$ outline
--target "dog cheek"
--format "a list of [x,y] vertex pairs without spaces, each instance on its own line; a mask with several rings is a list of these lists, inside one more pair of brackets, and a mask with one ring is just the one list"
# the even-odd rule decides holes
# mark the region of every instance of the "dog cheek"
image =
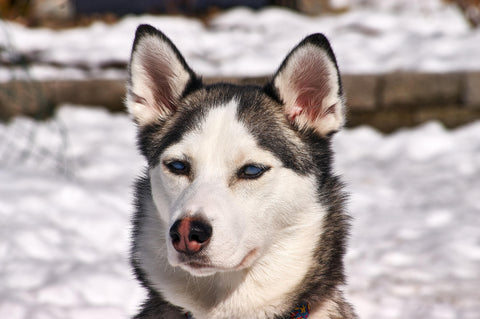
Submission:
[[157,211],[161,218],[165,223],[169,223],[171,219],[172,207],[176,200],[180,197],[187,185],[183,184],[181,179],[175,178],[170,177],[165,174],[160,166],[150,169],[149,173],[150,177],[150,182],[152,191],[152,195]]
[[290,227],[295,224],[304,217],[303,214],[313,204],[318,201],[315,191],[317,189],[315,179],[309,177],[301,176],[289,169],[283,168],[276,177],[270,184],[271,193],[269,195],[268,201],[269,205],[266,209],[271,221],[270,228],[278,232]]
[[272,186],[267,180],[262,183],[256,183],[255,187],[250,187],[246,193],[239,195],[240,199],[236,206],[241,207],[241,217],[243,220],[243,226],[241,229],[243,233],[243,239],[244,245],[249,246],[250,250],[255,247],[262,246],[270,240],[277,227],[275,224],[275,207],[272,207],[272,200],[275,201],[275,194],[272,190]]
[[219,249],[225,252],[227,252],[225,248],[228,247],[233,254],[243,248],[245,239],[248,232],[247,225],[248,218],[236,207],[232,205],[225,210],[214,225],[216,227],[213,239],[219,241]]
[[210,220],[212,220],[213,233],[211,241],[206,251],[212,260],[226,267],[236,267],[247,254],[259,244],[257,236],[257,231],[250,223],[251,218],[244,211],[243,201],[238,202],[237,198],[227,197],[219,199],[220,203],[217,201],[217,206],[215,211],[210,211]]

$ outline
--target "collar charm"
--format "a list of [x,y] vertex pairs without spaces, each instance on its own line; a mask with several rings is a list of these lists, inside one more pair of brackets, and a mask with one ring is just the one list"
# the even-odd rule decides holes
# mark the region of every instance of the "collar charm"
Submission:
[[294,308],[290,315],[290,319],[305,319],[309,317],[310,310],[310,306],[308,302],[303,302],[305,303],[300,304]]

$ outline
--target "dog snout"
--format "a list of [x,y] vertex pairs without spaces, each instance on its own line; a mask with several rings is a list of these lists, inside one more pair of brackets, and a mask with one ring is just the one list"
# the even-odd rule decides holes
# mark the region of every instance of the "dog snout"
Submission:
[[173,246],[178,252],[186,254],[195,254],[204,248],[209,242],[212,235],[212,226],[204,220],[187,217],[176,221],[172,226],[169,233]]

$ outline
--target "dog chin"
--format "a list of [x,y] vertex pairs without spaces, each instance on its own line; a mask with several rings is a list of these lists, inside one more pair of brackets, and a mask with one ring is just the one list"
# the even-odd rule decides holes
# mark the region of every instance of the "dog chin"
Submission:
[[186,260],[175,265],[190,273],[193,276],[201,277],[210,276],[215,274],[219,272],[223,272],[238,271],[247,268],[251,267],[259,257],[259,250],[256,248],[248,252],[239,263],[235,264],[234,266],[216,265],[209,262],[205,262],[193,260]]
[[202,264],[194,262],[189,262],[191,263],[183,263],[179,265],[180,267],[181,268],[191,274],[192,276],[201,277],[211,276],[220,271],[224,271],[223,269],[219,268],[209,265]]

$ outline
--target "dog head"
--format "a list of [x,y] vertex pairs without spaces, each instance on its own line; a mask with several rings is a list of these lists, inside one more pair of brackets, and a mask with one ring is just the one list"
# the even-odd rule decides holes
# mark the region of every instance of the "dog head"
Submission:
[[325,205],[321,189],[330,174],[330,136],[344,124],[344,108],[341,84],[334,55],[326,38],[318,33],[306,38],[289,53],[269,84],[264,87],[225,84],[203,85],[201,80],[188,65],[178,50],[164,34],[149,25],[142,25],[137,30],[130,63],[128,89],[126,104],[138,127],[138,142],[140,150],[148,162],[149,195],[152,199],[152,212],[141,231],[142,243],[136,243],[155,256],[155,250],[166,250],[169,264],[174,267],[179,266],[196,277],[247,268],[258,262],[275,246],[289,247],[297,232],[320,232]]

